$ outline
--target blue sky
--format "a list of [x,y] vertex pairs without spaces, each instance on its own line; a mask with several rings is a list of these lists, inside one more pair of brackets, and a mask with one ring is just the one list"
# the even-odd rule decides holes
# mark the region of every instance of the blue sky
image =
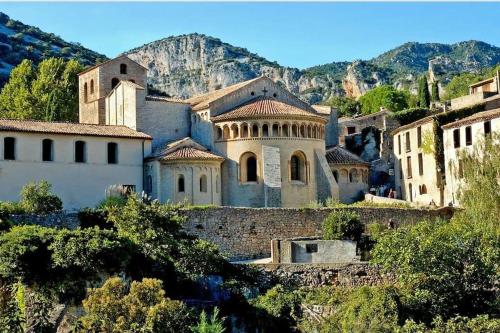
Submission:
[[302,68],[334,61],[362,59],[368,59],[408,41],[453,43],[459,41],[477,39],[500,47],[500,3],[156,3],[0,3],[0,10],[12,18],[56,34],[69,41],[79,42],[89,48],[111,57],[132,48],[167,36],[195,32],[211,35],[231,44],[243,47],[281,65]]

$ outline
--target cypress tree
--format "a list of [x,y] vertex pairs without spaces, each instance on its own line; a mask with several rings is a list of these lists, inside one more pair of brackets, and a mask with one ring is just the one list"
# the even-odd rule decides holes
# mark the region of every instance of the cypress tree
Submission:
[[431,95],[432,101],[439,101],[439,90],[438,83],[437,81],[433,83],[432,84],[431,90],[432,88]]
[[422,108],[428,108],[430,104],[430,95],[427,82],[427,78],[424,74],[419,81],[418,91],[418,95],[419,105]]

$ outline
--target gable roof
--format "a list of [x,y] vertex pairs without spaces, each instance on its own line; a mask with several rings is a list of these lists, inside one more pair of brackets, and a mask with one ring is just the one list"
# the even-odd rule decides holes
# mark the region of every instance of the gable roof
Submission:
[[363,160],[359,157],[346,149],[340,146],[335,146],[326,150],[325,155],[326,159],[329,164],[340,164],[344,165],[353,164],[361,165],[370,166],[370,163]]
[[196,161],[203,160],[223,161],[224,158],[208,151],[205,147],[201,145],[188,136],[179,140],[169,142],[155,149],[148,159],[151,159],[163,161],[186,160]]
[[126,126],[102,125],[62,122],[51,122],[31,120],[0,119],[0,131],[36,133],[58,134],[65,135],[72,135],[93,136],[104,137],[127,138],[152,140],[151,136],[141,132],[136,131]]
[[239,83],[211,92],[205,94],[192,97],[186,100],[185,101],[191,104],[192,110],[196,111],[208,108],[210,103],[231,93],[249,84],[257,81],[263,79],[269,79],[265,77],[261,76],[250,80]]
[[498,109],[494,109],[486,111],[479,112],[470,116],[442,126],[443,129],[454,128],[466,125],[469,125],[478,122],[485,121],[497,118],[500,118],[500,108],[496,108]]
[[105,97],[107,97],[111,95],[117,90],[119,86],[123,85],[131,87],[136,89],[137,90],[143,90],[145,89],[141,86],[131,81],[127,80],[120,80],[118,84],[112,89],[111,90]]
[[102,66],[119,59],[124,57],[140,66],[141,67],[147,70],[148,70],[148,68],[131,59],[127,56],[124,54],[123,54],[111,59],[110,59],[99,64],[97,64],[86,69],[79,73],[78,72],[78,76],[79,76],[88,72],[92,70]]
[[286,103],[279,101],[273,97],[269,96],[259,96],[251,100],[236,107],[229,111],[217,116],[211,118],[212,121],[222,121],[252,118],[256,117],[263,118],[288,118],[292,116],[299,118],[309,119],[313,118],[324,122],[328,121],[325,117],[315,112],[308,111]]

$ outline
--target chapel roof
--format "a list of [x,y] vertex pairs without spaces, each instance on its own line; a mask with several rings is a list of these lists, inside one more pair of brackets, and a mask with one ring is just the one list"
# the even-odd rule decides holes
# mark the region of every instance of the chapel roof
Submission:
[[192,110],[196,111],[208,108],[210,103],[241,88],[251,83],[264,78],[262,77],[258,77],[253,79],[238,83],[224,88],[207,93],[200,95],[192,97],[186,100],[185,101],[191,104]]
[[189,160],[195,161],[204,160],[223,161],[224,158],[211,152],[209,152],[207,148],[201,145],[189,137],[187,137],[182,139],[168,142],[155,149],[148,159],[154,159],[162,161]]
[[342,147],[337,145],[326,150],[325,155],[326,159],[329,164],[341,164],[346,165],[350,164],[365,165],[369,167],[370,163],[363,160],[359,157],[353,153]]
[[124,54],[123,54],[116,57],[90,67],[82,71],[83,72],[78,73],[78,77],[79,76],[90,71],[94,69],[102,66],[119,59],[125,57],[129,60],[135,63],[141,67],[147,70],[148,68],[131,59],[127,56]]
[[251,100],[238,106],[227,112],[211,118],[212,121],[216,121],[239,120],[257,117],[262,118],[288,118],[292,116],[299,118],[312,118],[326,122],[327,120],[322,116],[317,113],[311,111],[307,111],[301,108],[282,102],[271,96],[259,96]]
[[477,122],[490,120],[495,118],[499,118],[500,116],[500,108],[489,110],[487,111],[479,112],[470,116],[442,126],[443,129],[461,127],[459,126],[469,125]]
[[136,131],[126,126],[104,125],[63,122],[51,122],[31,120],[0,119],[0,131],[24,132],[37,133],[59,134],[64,135],[80,135],[105,137],[128,138],[152,140],[151,136],[141,132]]

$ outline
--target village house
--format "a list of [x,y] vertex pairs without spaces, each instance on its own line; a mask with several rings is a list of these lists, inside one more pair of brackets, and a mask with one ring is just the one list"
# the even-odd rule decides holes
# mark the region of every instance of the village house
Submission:
[[478,104],[485,104],[485,109],[492,109],[500,107],[500,73],[498,70],[495,76],[479,82],[473,84],[469,86],[469,94],[467,95],[452,99],[450,102],[452,110],[456,110],[474,106]]
[[[57,123],[26,121],[0,120],[1,152],[0,167],[1,200],[17,200],[19,191],[26,182],[44,179],[53,184],[54,192],[62,198],[65,209],[75,209],[96,204],[105,197],[106,189],[114,185],[121,185],[138,192],[143,191],[162,202],[185,202],[191,204],[205,204],[256,207],[281,207],[302,206],[314,201],[324,201],[329,198],[345,200],[350,202],[368,187],[369,164],[344,152],[332,159],[332,152],[338,151],[338,127],[336,110],[329,107],[308,105],[278,84],[266,77],[260,77],[184,100],[149,95],[147,87],[147,69],[124,55],[85,70],[79,76],[79,123]],[[336,179],[343,182],[345,177],[350,183],[340,191]]]

